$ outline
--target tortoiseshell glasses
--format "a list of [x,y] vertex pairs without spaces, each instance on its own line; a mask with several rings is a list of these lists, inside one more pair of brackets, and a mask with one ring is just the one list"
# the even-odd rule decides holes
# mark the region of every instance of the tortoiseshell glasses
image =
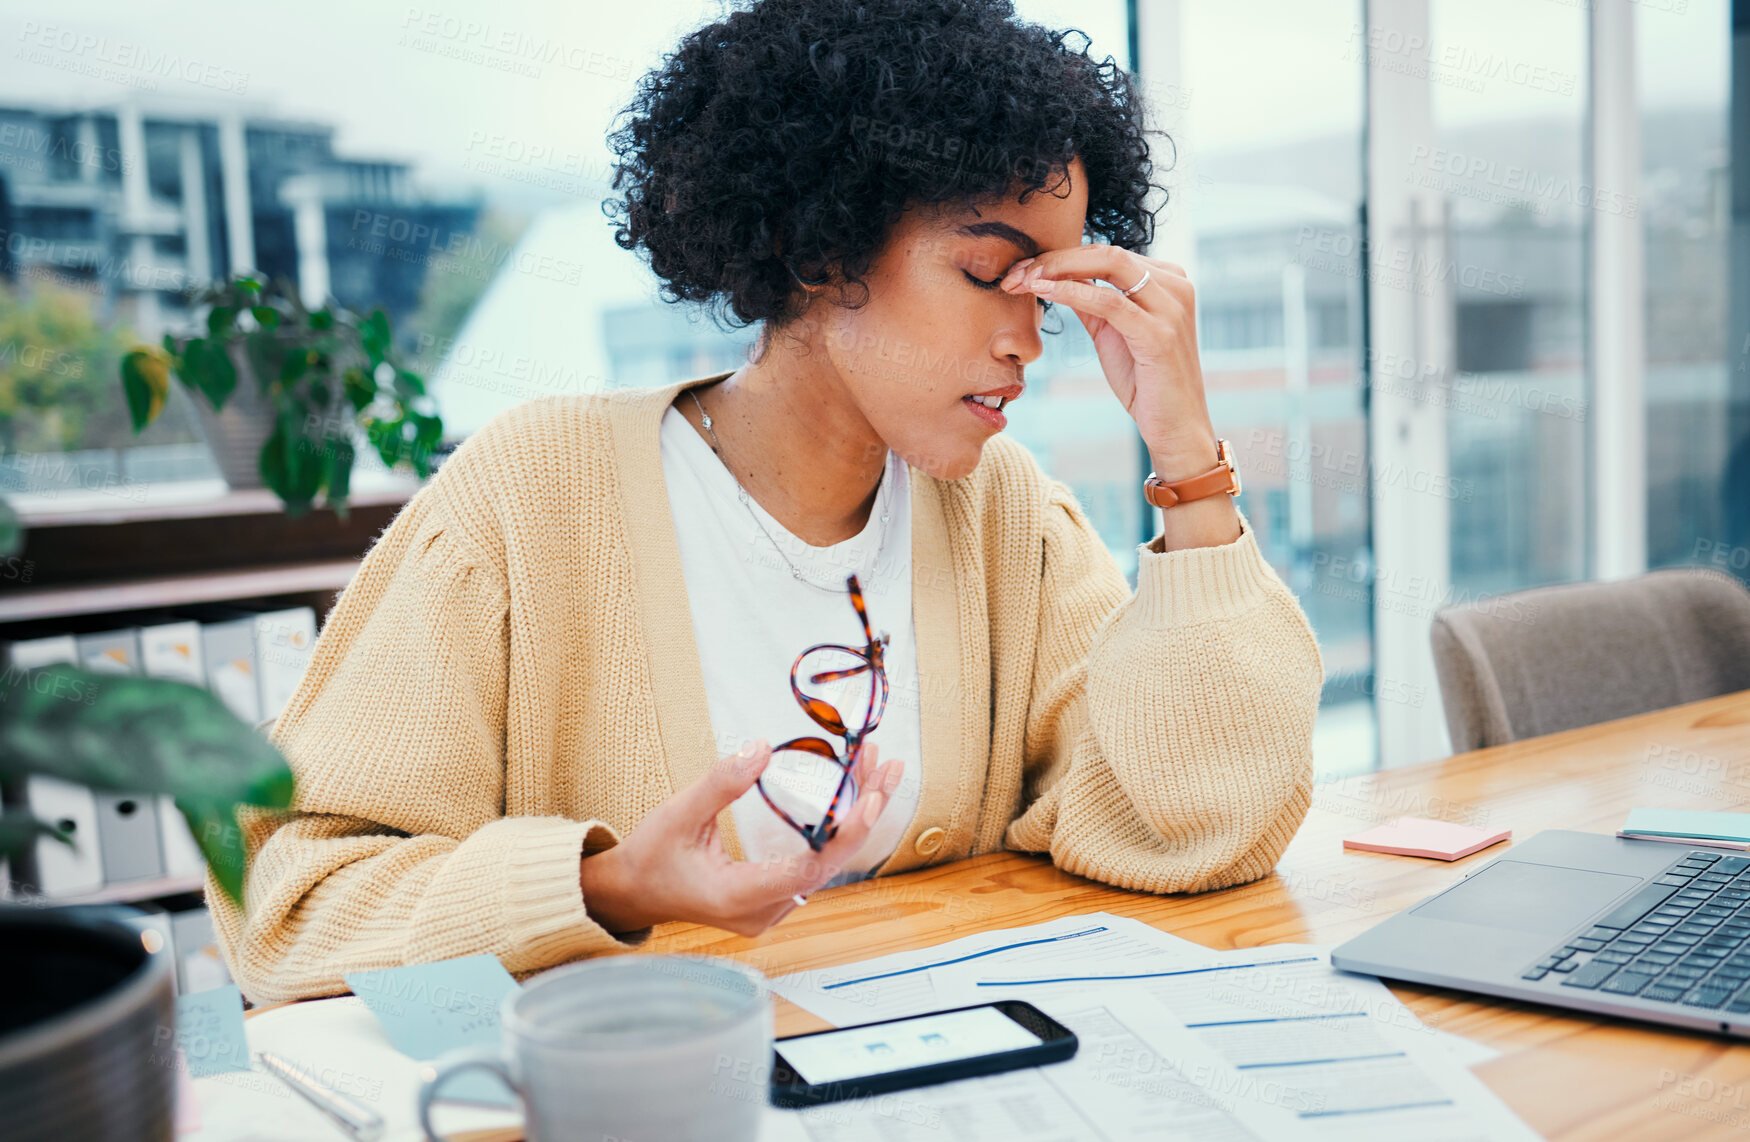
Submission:
[[[847,587],[866,640],[862,647],[821,642],[800,652],[790,669],[790,686],[803,711],[828,733],[845,740],[843,749],[822,737],[797,737],[773,746],[771,760],[757,785],[767,804],[817,852],[835,835],[838,827],[858,798],[855,765],[863,740],[877,728],[887,702],[889,687],[883,659],[889,633],[873,634],[860,583],[854,572],[847,577]],[[822,695],[831,688],[839,705]]]

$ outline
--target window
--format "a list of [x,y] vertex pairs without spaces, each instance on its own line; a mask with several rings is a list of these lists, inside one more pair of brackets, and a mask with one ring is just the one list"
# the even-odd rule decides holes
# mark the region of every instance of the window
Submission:
[[1730,572],[1750,584],[1750,431],[1742,412],[1750,403],[1750,327],[1745,320],[1747,275],[1729,264],[1732,236],[1745,230],[1747,219],[1731,202],[1733,139],[1744,137],[1745,124],[1731,122],[1730,18],[1725,0],[1691,0],[1681,11],[1650,4],[1637,8],[1643,177],[1639,195],[1599,193],[1599,209],[1637,211],[1644,225],[1646,280],[1645,436],[1647,453],[1647,564],[1652,567],[1693,564]]
[[[1258,0],[1242,5],[1192,0],[1180,6],[1182,23],[1143,43],[1143,66],[1179,133],[1179,166],[1171,180],[1179,200],[1168,205],[1169,246],[1162,256],[1185,263],[1198,289],[1199,343],[1213,423],[1235,448],[1245,490],[1239,500],[1265,556],[1299,598],[1319,639],[1328,678],[1313,750],[1321,778],[1374,764],[1368,438],[1362,401],[1360,336],[1362,69],[1353,38],[1361,7],[1349,0]],[[1177,74],[1151,66],[1148,48],[1163,52],[1177,40]]]
[[1586,6],[1526,5],[1515,0],[1431,0],[1430,88],[1435,148],[1402,156],[1403,177],[1435,188],[1446,203],[1445,233],[1430,236],[1425,284],[1444,293],[1454,311],[1455,352],[1446,408],[1450,463],[1451,601],[1586,577],[1585,248],[1589,202],[1584,158]]

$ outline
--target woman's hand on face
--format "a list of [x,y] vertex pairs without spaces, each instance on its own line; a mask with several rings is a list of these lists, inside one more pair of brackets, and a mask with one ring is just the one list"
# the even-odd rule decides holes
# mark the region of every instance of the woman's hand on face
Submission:
[[581,860],[580,878],[585,906],[592,918],[612,932],[636,931],[664,921],[696,921],[749,937],[761,933],[797,906],[792,897],[813,891],[838,874],[861,847],[903,775],[903,761],[879,763],[878,746],[865,742],[855,768],[860,795],[834,836],[818,853],[760,863],[730,860],[717,829],[717,815],[752,787],[771,759],[770,746],[762,740],[720,760],[712,770],[659,805],[613,847]]
[[[1215,463],[1216,439],[1209,416],[1197,345],[1193,288],[1181,266],[1106,244],[1091,244],[1046,251],[1011,267],[1001,286],[1012,293],[1026,292],[1071,307],[1093,340],[1108,384],[1137,425],[1162,480],[1175,480],[1207,472]],[[1140,282],[1147,271],[1150,280],[1128,298],[1120,292]],[[1100,279],[1118,288],[1098,286],[1092,279]]]

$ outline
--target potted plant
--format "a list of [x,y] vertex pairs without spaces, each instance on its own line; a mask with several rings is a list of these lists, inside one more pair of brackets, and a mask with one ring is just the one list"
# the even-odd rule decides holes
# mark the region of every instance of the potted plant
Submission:
[[[150,950],[116,905],[47,907],[42,903],[0,902],[0,972],[8,997],[0,1007],[0,1124],[8,1140],[172,1140],[175,1079],[168,1030],[174,1028],[172,950]],[[205,689],[176,681],[97,674],[67,664],[0,674],[0,782],[44,775],[97,789],[172,795],[193,831],[218,888],[233,900],[241,900],[245,851],[234,813],[240,803],[283,810],[292,801],[293,777],[280,751]],[[0,855],[15,855],[44,835],[72,844],[59,828],[16,808],[0,813]],[[15,515],[0,509],[0,554],[20,547]]]
[[187,293],[192,307],[204,311],[204,329],[193,335],[166,334],[160,346],[137,346],[121,358],[120,371],[134,432],[139,433],[163,411],[171,374],[189,388],[226,482],[233,488],[268,486],[296,517],[310,510],[318,494],[344,518],[354,459],[354,432],[358,428],[390,469],[406,461],[422,479],[428,476],[444,430],[420,376],[404,367],[395,351],[389,319],[380,307],[363,316],[335,302],[310,311],[287,281],[244,275]]

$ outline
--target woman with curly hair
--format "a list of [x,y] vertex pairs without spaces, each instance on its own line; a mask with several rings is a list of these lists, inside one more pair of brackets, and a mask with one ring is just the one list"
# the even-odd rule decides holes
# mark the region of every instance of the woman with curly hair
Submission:
[[[615,133],[617,242],[646,256],[668,299],[717,304],[720,317],[761,328],[741,368],[658,387],[531,401],[500,414],[465,442],[385,530],[327,620],[302,684],[271,731],[299,779],[291,813],[247,813],[246,910],[209,891],[226,957],[245,993],[258,1003],[345,990],[344,973],[487,951],[517,975],[638,943],[655,923],[679,919],[759,934],[823,885],[1006,849],[1044,853],[1065,870],[1142,892],[1198,892],[1266,876],[1307,812],[1322,661],[1306,620],[1233,505],[1237,484],[1206,407],[1195,337],[1193,289],[1179,266],[1139,253],[1152,239],[1150,150],[1134,79],[1061,33],[1018,21],[1008,0],[754,0],[689,35],[642,82]],[[1160,532],[1140,549],[1134,593],[1072,494],[1001,431],[1041,349],[1040,318],[1055,303],[1073,312],[1093,339],[1106,380],[1148,447]]]

